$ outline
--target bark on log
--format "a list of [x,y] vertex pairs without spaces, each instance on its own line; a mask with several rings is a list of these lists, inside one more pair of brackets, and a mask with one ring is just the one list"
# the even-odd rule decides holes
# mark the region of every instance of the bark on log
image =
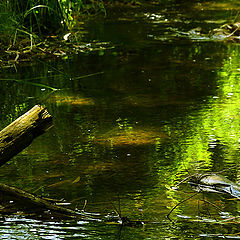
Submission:
[[36,105],[31,109],[23,115],[21,116],[5,128],[0,132],[0,166],[7,162],[14,156],[20,152],[25,148],[31,144],[34,139],[47,131],[53,126],[52,121],[52,116],[47,112],[46,108],[40,105]]

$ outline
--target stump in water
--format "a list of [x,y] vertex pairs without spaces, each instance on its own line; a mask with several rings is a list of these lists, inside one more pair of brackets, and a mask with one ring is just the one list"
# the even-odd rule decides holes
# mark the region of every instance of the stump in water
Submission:
[[31,144],[34,139],[47,131],[53,126],[52,121],[52,117],[44,107],[40,105],[36,105],[31,109],[2,130],[0,133],[0,166],[7,162],[14,156],[20,152],[25,148]]

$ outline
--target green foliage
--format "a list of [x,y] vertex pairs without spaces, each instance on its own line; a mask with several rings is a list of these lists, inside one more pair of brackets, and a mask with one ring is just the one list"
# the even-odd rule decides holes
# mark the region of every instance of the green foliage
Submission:
[[13,13],[14,18],[19,22],[19,24],[27,28],[29,32],[33,32],[43,34],[55,33],[63,29],[67,26],[72,26],[79,15],[86,14],[91,14],[96,13],[100,11],[105,13],[105,9],[102,0],[94,1],[96,0],[31,0],[17,0],[15,1],[7,1],[6,5],[7,11]]
[[105,14],[105,9],[102,0],[31,0],[22,0],[10,1],[0,0],[0,42],[2,42],[10,39],[10,45],[14,45],[19,38],[30,38],[31,46],[36,38],[54,34],[59,34],[67,29],[70,30],[77,22],[80,16],[85,15],[95,14],[100,12]]
[[8,41],[8,45],[12,46],[26,38],[29,38],[31,49],[34,44],[36,39],[51,35],[58,35],[66,30],[66,29],[71,30],[83,16],[86,16],[100,13],[101,14],[106,15],[105,4],[113,3],[127,4],[125,3],[135,4],[137,0],[125,0],[121,1],[111,0],[16,0],[12,1],[0,0],[0,42],[3,43],[3,40]]
[[78,16],[84,14],[94,14],[100,11],[105,13],[105,11],[104,4],[102,0],[62,0],[61,3],[62,8],[69,13],[71,12],[74,16]]
[[55,32],[62,28],[63,17],[62,15],[60,6],[58,0],[40,0],[36,1],[32,0],[26,0],[20,1],[8,1],[8,10],[12,12],[14,17],[19,23],[20,26],[23,27],[30,33],[47,34]]
[[3,38],[6,38],[6,35],[4,34],[8,33],[12,34],[16,28],[16,23],[12,17],[11,13],[7,11],[7,7],[6,4],[1,3],[0,6],[0,37],[1,41],[5,39]]

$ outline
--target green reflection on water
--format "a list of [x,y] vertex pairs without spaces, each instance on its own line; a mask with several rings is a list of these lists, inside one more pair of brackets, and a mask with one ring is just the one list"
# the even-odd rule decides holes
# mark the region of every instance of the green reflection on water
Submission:
[[[238,62],[239,54],[239,49],[236,45],[233,49],[229,47],[228,54],[229,57],[225,60],[221,69],[217,71],[217,89],[216,94],[209,97],[205,105],[198,111],[188,116],[190,129],[190,135],[183,139],[182,143],[178,149],[179,157],[184,160],[178,162],[176,173],[172,177],[173,182],[180,178],[183,179],[182,174],[176,178],[179,172],[184,172],[186,169],[196,171],[224,171],[224,174],[235,181],[239,181],[239,130],[239,87],[240,87],[238,79],[239,73]],[[175,213],[177,214],[184,215],[191,209],[198,206],[199,210],[194,213],[189,213],[190,216],[198,215],[198,211],[204,211],[204,209],[216,214],[215,218],[219,216],[220,212],[212,207],[206,206],[202,203],[202,196],[198,196],[198,201],[191,199],[190,203],[182,204]],[[231,202],[227,201],[221,196],[210,196],[210,200],[224,211],[228,212],[234,216],[238,216],[239,203],[235,201]],[[179,197],[179,194],[170,190],[168,195],[173,200],[172,206],[180,202],[185,197]],[[233,223],[237,225],[238,219],[234,219]],[[204,222],[209,221],[205,218]],[[229,225],[227,224],[225,232]],[[213,237],[217,235],[208,235]],[[220,216],[220,221],[223,221]],[[218,228],[218,233],[221,232]],[[232,168],[235,164],[237,166]],[[201,205],[199,206],[200,201]]]

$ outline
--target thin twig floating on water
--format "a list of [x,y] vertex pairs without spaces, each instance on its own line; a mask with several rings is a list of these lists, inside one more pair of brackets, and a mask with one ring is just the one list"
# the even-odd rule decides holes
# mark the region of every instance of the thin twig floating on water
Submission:
[[94,73],[92,73],[80,76],[74,77],[71,76],[65,72],[63,72],[56,68],[51,65],[47,64],[44,62],[38,59],[36,59],[37,61],[46,65],[53,70],[59,73],[72,80],[73,79],[80,79],[89,77],[97,75],[104,74],[104,72],[103,71]]
[[72,77],[72,79],[80,79],[89,77],[97,75],[104,74],[103,70],[102,72],[98,72],[94,73],[81,76],[76,77]]
[[187,198],[184,199],[175,205],[170,211],[167,215],[167,217],[171,222],[170,215],[174,210],[175,209],[181,204],[186,201],[199,194],[201,192],[196,192],[196,193]]
[[176,185],[173,187],[171,188],[173,189],[177,189],[177,187],[186,181],[194,176],[195,174],[188,176],[181,181]]
[[216,205],[205,199],[202,199],[203,202],[205,202],[210,205],[214,207],[220,211],[222,211],[222,209],[221,209]]
[[19,79],[20,80],[16,79],[0,79],[0,81],[13,81],[22,83],[31,85],[35,86],[49,89],[55,91],[60,90],[60,89],[49,86],[44,84],[38,83],[36,83],[32,82]]

